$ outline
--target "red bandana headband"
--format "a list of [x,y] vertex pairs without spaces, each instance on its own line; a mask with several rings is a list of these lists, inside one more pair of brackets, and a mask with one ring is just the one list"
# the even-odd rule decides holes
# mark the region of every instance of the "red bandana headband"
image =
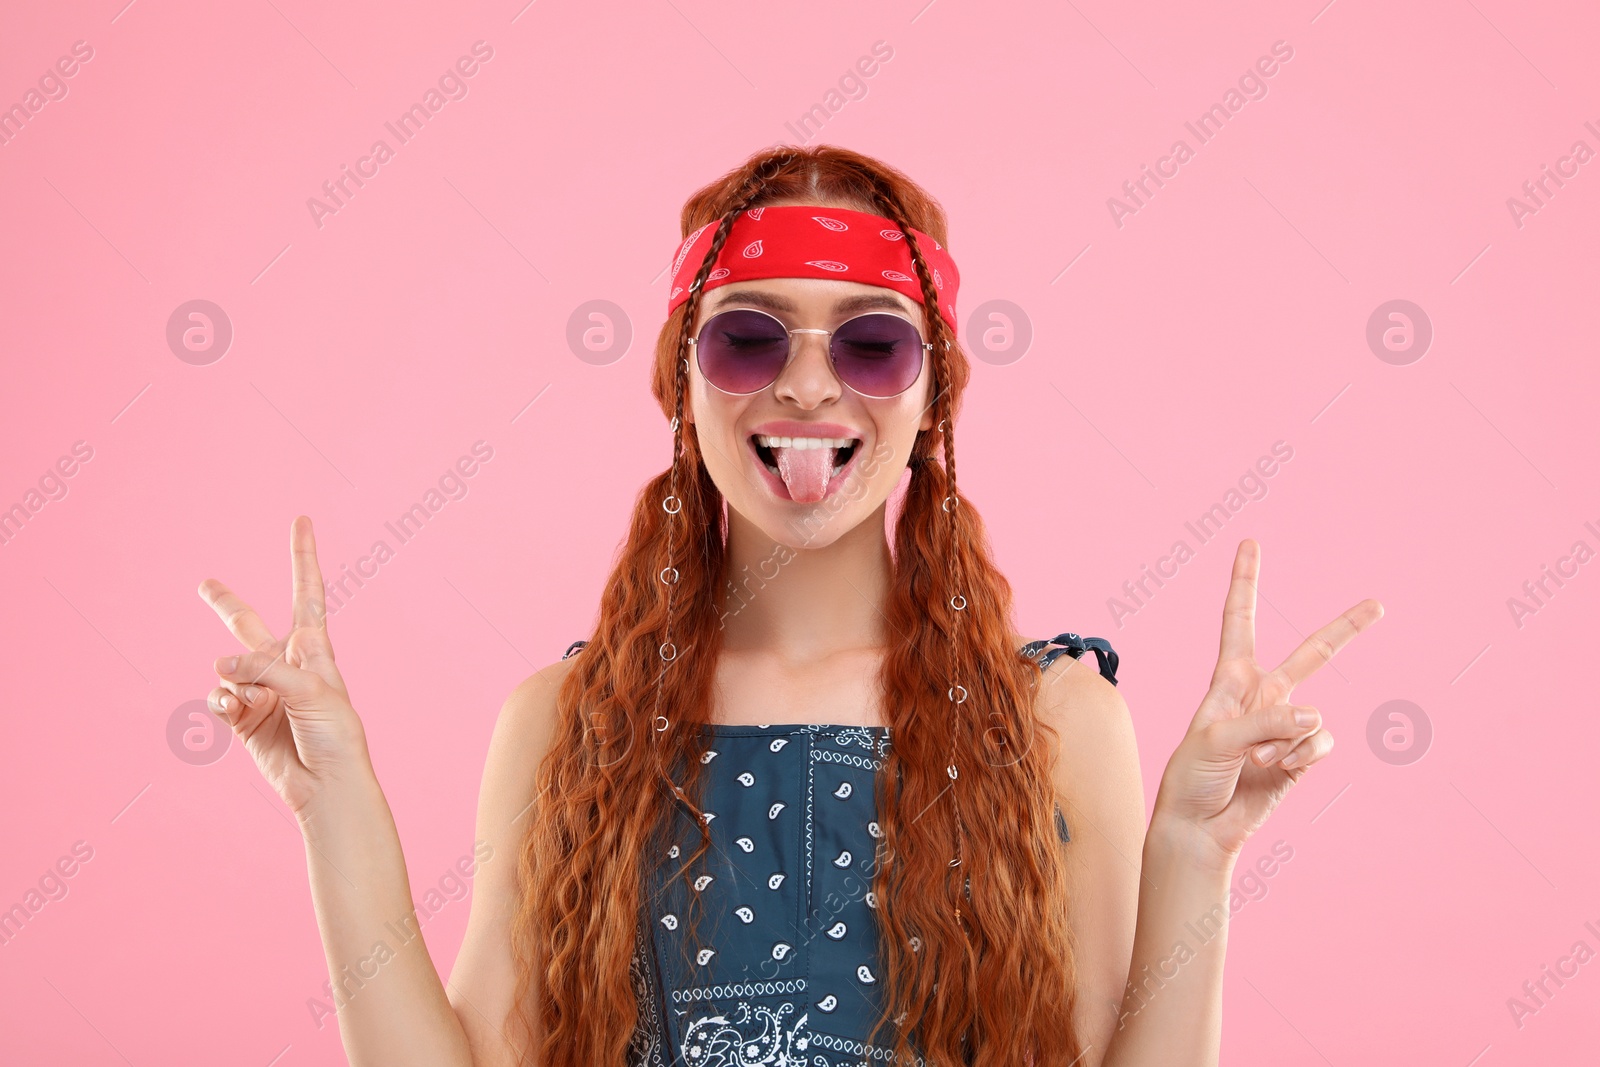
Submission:
[[[757,207],[740,212],[703,287],[706,291],[738,281],[779,277],[811,277],[849,280],[892,289],[922,304],[923,294],[903,232],[884,216],[838,208],[794,205]],[[720,219],[696,230],[681,244],[672,266],[668,313],[689,299],[689,288],[711,246]],[[931,271],[939,301],[939,311],[954,333],[956,326],[955,302],[960,277],[953,260],[936,240],[918,230],[911,230]]]

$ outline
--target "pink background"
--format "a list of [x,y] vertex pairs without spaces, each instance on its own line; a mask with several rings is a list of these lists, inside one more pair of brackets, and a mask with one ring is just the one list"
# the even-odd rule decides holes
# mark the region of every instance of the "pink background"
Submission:
[[[307,1004],[326,978],[296,829],[239,744],[209,766],[184,763],[167,744],[168,719],[214,684],[209,664],[236,645],[194,590],[207,575],[226,581],[280,627],[288,616],[287,527],[297,512],[315,518],[325,572],[353,563],[479,439],[494,456],[338,615],[332,633],[401,831],[418,900],[471,848],[475,792],[495,711],[516,683],[586,633],[636,488],[669,461],[670,435],[644,384],[682,199],[759,147],[799,139],[791,126],[880,40],[894,53],[810,138],[858,148],[903,168],[944,202],[963,280],[962,321],[990,299],[1021,307],[1034,334],[1022,359],[977,360],[958,435],[963,488],[984,513],[1029,635],[1076,631],[1113,641],[1141,742],[1148,799],[1209,678],[1232,548],[1247,535],[1264,545],[1260,656],[1274,664],[1315,628],[1366,595],[1383,600],[1387,617],[1296,694],[1322,708],[1340,743],[1246,848],[1239,874],[1281,839],[1293,852],[1232,920],[1223,1058],[1238,1064],[1545,1064],[1594,1059],[1600,962],[1588,963],[1518,1028],[1506,1003],[1581,940],[1600,952],[1593,754],[1600,737],[1591,677],[1600,563],[1589,562],[1519,627],[1506,603],[1581,540],[1600,550],[1594,323],[1600,161],[1589,162],[1519,227],[1506,202],[1600,125],[1594,9],[1578,2],[1114,4],[718,3],[345,5],[112,1],[8,7],[0,37],[0,104],[16,103],[80,39],[94,54],[0,151],[5,256],[0,257],[0,509],[21,502],[77,440],[94,454],[0,551],[4,749],[0,908],[18,904],[79,840],[94,854],[0,951],[3,1062],[341,1064],[336,1025],[317,1028]],[[1378,359],[1365,340],[1368,316],[1393,298],[1416,302],[1433,322],[1432,347],[1405,366]],[[222,359],[192,366],[167,346],[167,319],[192,298],[220,304],[235,333]],[[1370,715],[1387,700],[1414,701],[1434,730],[1424,759],[1389,764],[1365,740]],[[573,310],[593,299],[620,305],[635,335],[619,360],[580,359],[565,339]],[[405,146],[383,129],[481,39],[494,54]],[[1294,454],[1206,546],[1184,529],[1281,439]],[[1281,39],[1294,54],[1207,145],[1184,129]],[[382,136],[396,154],[319,229],[305,203]],[[1107,603],[1182,536],[1198,554],[1121,626]],[[1182,136],[1196,154],[1119,228],[1106,203]],[[436,963],[448,973],[469,908],[459,899],[424,924]]]

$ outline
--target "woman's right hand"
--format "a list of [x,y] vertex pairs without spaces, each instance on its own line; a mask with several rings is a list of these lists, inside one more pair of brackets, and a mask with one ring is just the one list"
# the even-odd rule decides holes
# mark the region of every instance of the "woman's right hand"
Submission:
[[328,783],[371,771],[364,731],[336,665],[327,632],[322,579],[310,519],[299,515],[291,525],[292,595],[292,628],[283,640],[275,637],[254,610],[221,583],[208,578],[199,585],[198,594],[209,603],[246,650],[242,654],[220,657],[213,665],[222,683],[211,691],[208,702],[242,740],[265,778],[299,817]]

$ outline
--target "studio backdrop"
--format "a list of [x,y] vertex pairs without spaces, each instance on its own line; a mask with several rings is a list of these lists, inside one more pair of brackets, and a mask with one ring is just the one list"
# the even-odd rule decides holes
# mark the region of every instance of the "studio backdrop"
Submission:
[[482,867],[516,860],[475,846],[473,812],[490,730],[506,694],[588,632],[638,487],[671,463],[672,433],[647,384],[685,197],[767,145],[841,144],[901,168],[942,202],[961,276],[958,334],[974,368],[958,424],[961,489],[981,510],[1029,637],[1071,632],[1112,641],[1139,742],[1148,804],[1217,659],[1218,613],[1240,539],[1263,546],[1258,643],[1271,663],[1363,595],[1383,601],[1385,621],[1302,688],[1338,742],[1240,856],[1232,897],[1223,1048],[1226,1063],[1503,1065],[1593,1062],[1600,1001],[1600,890],[1593,757],[1600,735],[1592,675],[1600,596],[1595,241],[1600,229],[1600,79],[1592,5],[1495,1],[975,4],[967,0],[745,4],[699,0],[322,5],[299,0],[10,3],[0,17],[0,714],[0,1062],[320,1066],[344,1061],[295,821],[206,704],[212,659],[234,648],[195,586],[218,577],[279,626],[287,623],[289,522],[315,519],[334,641],[405,847],[422,937],[448,974]]

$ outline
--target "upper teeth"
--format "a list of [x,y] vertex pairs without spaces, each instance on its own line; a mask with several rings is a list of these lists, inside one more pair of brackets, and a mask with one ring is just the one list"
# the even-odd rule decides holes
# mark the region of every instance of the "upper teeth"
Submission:
[[859,439],[853,438],[800,437],[784,437],[757,434],[755,438],[757,443],[765,447],[789,447],[801,449],[826,448],[843,448]]

